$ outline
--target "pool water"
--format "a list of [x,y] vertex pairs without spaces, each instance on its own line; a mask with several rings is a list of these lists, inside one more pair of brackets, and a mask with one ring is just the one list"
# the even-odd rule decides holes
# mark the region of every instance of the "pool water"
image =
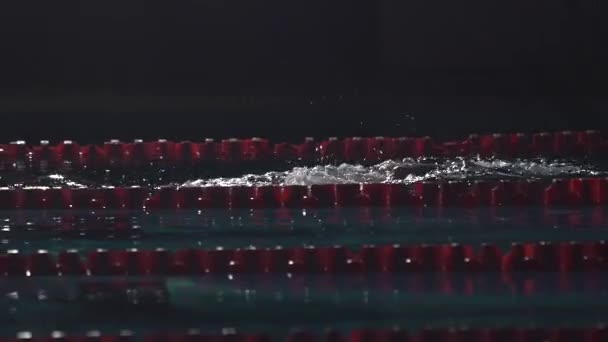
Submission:
[[[579,324],[608,321],[608,276],[603,273],[537,273],[515,274],[508,277],[501,273],[461,274],[442,274],[428,273],[381,275],[236,275],[189,277],[41,277],[7,278],[1,283],[0,320],[4,331],[9,335],[21,330],[46,332],[53,330],[80,332],[92,329],[114,332],[124,328],[139,331],[178,331],[194,327],[215,331],[228,327],[248,331],[262,331],[284,334],[295,326],[320,331],[328,327],[389,326],[417,329],[432,326],[484,326]],[[98,248],[115,249],[133,248],[144,249],[225,248],[323,246],[343,245],[356,249],[365,244],[468,243],[477,244],[488,241],[505,247],[515,241],[594,241],[607,237],[608,211],[604,208],[527,208],[492,208],[469,210],[456,208],[384,209],[263,210],[219,210],[188,212],[113,212],[21,211],[0,213],[2,242],[5,249],[29,252],[45,249],[52,253],[74,248],[86,253]]]
[[3,249],[31,252],[41,249],[56,251],[70,249],[89,250],[98,248],[113,249],[137,248],[142,249],[164,248],[169,249],[199,248],[212,249],[219,247],[224,248],[322,246],[342,245],[356,248],[366,244],[479,243],[488,242],[507,245],[513,242],[554,241],[586,241],[601,240],[608,236],[608,208],[600,207],[562,208],[528,207],[479,208],[382,208],[229,210],[217,209],[194,211],[96,211],[0,211],[0,236]]
[[[182,331],[192,328],[215,332],[236,331],[266,332],[281,337],[296,327],[318,332],[329,328],[346,330],[363,327],[400,327],[407,329],[478,327],[579,327],[608,321],[608,274],[604,272],[447,272],[408,272],[381,274],[286,274],[233,274],[189,276],[4,276],[0,283],[0,333],[6,337],[25,330],[41,336],[55,329],[78,335],[91,330],[100,330],[107,334],[117,334],[124,329],[137,332]],[[278,209],[133,210],[0,210],[0,243],[5,254],[34,253],[42,249],[55,256],[73,248],[85,255],[98,249],[119,250],[129,249],[152,250],[275,248],[345,246],[356,252],[364,245],[469,244],[477,246],[487,242],[505,249],[515,242],[539,242],[600,241],[608,237],[608,207],[518,207],[446,208],[421,206],[404,208]],[[365,166],[344,164],[340,165],[290,166],[281,170],[261,169],[249,173],[220,170],[147,169],[142,171],[102,170],[41,174],[22,172],[2,173],[1,185],[10,189],[59,187],[76,188],[137,185],[154,189],[160,186],[200,187],[211,186],[307,185],[335,183],[411,183],[425,180],[534,179],[605,176],[605,168],[600,164],[587,161],[467,159],[450,160],[410,159]]]
[[107,333],[115,333],[122,328],[140,331],[183,331],[193,327],[212,331],[233,328],[243,331],[259,331],[284,333],[294,328],[304,328],[320,331],[329,327],[388,327],[396,325],[409,330],[427,327],[445,327],[548,326],[558,324],[573,326],[606,321],[608,305],[608,278],[604,275],[589,276],[523,275],[508,279],[492,274],[475,276],[459,275],[417,275],[388,277],[324,276],[295,277],[261,276],[186,278],[86,278],[13,280],[3,283],[1,289],[5,296],[0,302],[2,330],[9,334],[23,329],[42,333],[54,330],[77,332],[99,329]]

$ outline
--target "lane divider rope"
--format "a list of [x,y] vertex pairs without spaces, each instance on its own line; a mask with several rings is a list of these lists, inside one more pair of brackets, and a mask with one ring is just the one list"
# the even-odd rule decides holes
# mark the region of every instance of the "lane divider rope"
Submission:
[[[69,342],[84,341],[129,342],[133,341],[156,342],[210,341],[225,342],[270,342],[278,340],[292,342],[398,342],[418,341],[423,342],[461,342],[544,341],[565,341],[602,342],[608,340],[608,328],[601,323],[594,326],[555,328],[515,328],[511,327],[495,328],[428,328],[415,331],[409,331],[396,328],[389,329],[375,328],[361,328],[348,331],[329,330],[321,334],[311,330],[296,330],[280,338],[268,333],[241,333],[231,329],[220,334],[203,332],[197,329],[191,329],[185,333],[173,332],[145,333],[137,336],[131,330],[123,330],[117,334],[102,334],[98,331],[89,331],[83,336],[67,335],[60,331],[55,331],[50,337],[42,336],[35,337],[51,341],[65,341]],[[16,341],[29,341],[33,339],[32,333],[28,331],[18,332]]]
[[411,184],[329,184],[306,186],[295,185],[250,187],[243,186],[229,187],[214,186],[210,187],[165,187],[154,189],[139,187],[93,188],[46,188],[0,189],[0,209],[8,210],[31,209],[132,209],[139,210],[172,209],[243,208],[330,208],[353,207],[401,207],[405,206],[436,207],[464,206],[468,207],[533,206],[599,206],[608,204],[608,178],[575,178],[571,179],[490,181],[447,181],[418,182]]
[[461,141],[439,142],[429,137],[408,138],[378,137],[366,138],[354,137],[342,139],[333,138],[319,141],[307,137],[301,144],[272,143],[268,140],[259,138],[214,140],[210,139],[200,142],[160,140],[149,142],[139,140],[129,143],[112,140],[100,145],[80,145],[72,140],[53,145],[45,141],[35,146],[28,146],[23,140],[0,146],[0,170],[38,170],[42,171],[120,168],[133,168],[155,166],[162,167],[246,163],[294,162],[305,163],[332,163],[343,162],[371,164],[390,159],[400,159],[408,157],[455,157],[460,156],[503,157],[538,157],[606,156],[608,152],[608,142],[597,131],[565,132],[552,133],[472,135]]
[[134,276],[157,275],[256,274],[353,274],[442,272],[505,273],[526,271],[535,272],[604,272],[608,270],[608,245],[605,241],[583,242],[566,242],[554,243],[542,242],[514,243],[504,250],[492,244],[469,245],[465,244],[419,245],[365,245],[356,251],[343,246],[274,248],[212,249],[187,249],[171,251],[165,249],[145,250],[130,249],[126,250],[113,250],[97,249],[84,256],[75,250],[68,250],[55,255],[43,250],[28,255],[12,250],[0,255],[0,275],[20,277],[31,276]]

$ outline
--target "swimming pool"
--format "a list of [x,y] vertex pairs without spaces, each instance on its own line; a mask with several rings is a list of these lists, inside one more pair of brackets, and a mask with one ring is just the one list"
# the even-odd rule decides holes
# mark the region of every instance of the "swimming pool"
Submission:
[[339,335],[324,332],[330,328],[354,340],[404,339],[392,329],[397,326],[423,341],[516,338],[536,341],[546,338],[583,338],[600,341],[605,331],[595,325],[607,321],[606,283],[608,266],[607,221],[608,182],[603,158],[606,144],[595,131],[548,134],[472,136],[458,142],[435,142],[429,138],[390,138],[306,140],[301,144],[273,144],[261,139],[173,143],[168,141],[123,143],[113,141],[101,146],[80,146],[72,142],[31,146],[19,142],[2,147],[0,206],[0,242],[6,252],[0,256],[1,287],[0,319],[4,336],[47,336],[51,331],[62,330],[56,337],[184,339],[216,338],[222,340],[264,340],[259,331],[271,337],[310,342],[318,337],[339,341]]

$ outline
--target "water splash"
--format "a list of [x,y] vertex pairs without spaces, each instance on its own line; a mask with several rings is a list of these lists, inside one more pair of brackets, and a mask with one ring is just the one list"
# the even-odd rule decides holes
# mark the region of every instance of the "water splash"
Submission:
[[94,188],[116,186],[128,186],[137,185],[145,187],[178,186],[185,187],[295,185],[362,183],[410,183],[427,180],[448,180],[513,179],[520,178],[529,179],[608,176],[608,170],[591,164],[578,161],[535,159],[520,159],[514,160],[457,158],[451,159],[409,159],[389,160],[370,166],[348,164],[334,165],[323,165],[295,167],[285,171],[272,171],[255,174],[244,174],[233,177],[224,177],[204,176],[196,170],[183,170],[179,171],[168,169],[147,170],[145,174],[134,172],[127,177],[122,173],[113,174],[109,173],[96,174],[68,173],[62,174],[36,175],[28,173],[10,174],[0,174],[0,186],[8,188]]
[[296,167],[289,171],[279,172],[274,171],[261,174],[248,174],[240,177],[222,178],[198,179],[186,182],[180,185],[193,187],[204,186],[242,186],[285,185],[340,184],[351,183],[410,183],[427,180],[468,180],[491,179],[512,179],[516,178],[535,179],[558,177],[586,177],[604,175],[608,174],[591,165],[569,161],[527,160],[515,160],[511,161],[495,159],[491,160],[458,158],[448,160],[426,159],[405,159],[401,161],[388,160],[372,166],[367,166],[347,164],[335,165],[320,165],[312,167]]

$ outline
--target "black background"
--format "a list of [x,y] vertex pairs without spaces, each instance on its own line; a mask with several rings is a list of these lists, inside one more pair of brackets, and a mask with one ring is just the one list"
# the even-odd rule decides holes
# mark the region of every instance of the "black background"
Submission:
[[395,135],[429,135],[448,138],[476,132],[602,128],[608,127],[606,80],[606,16],[601,10],[599,0],[375,0],[185,0],[179,1],[157,0],[17,0],[0,2],[0,136],[2,141],[70,138],[85,142],[117,138],[140,138],[201,139],[205,137],[263,136],[279,140],[300,140],[302,136]]

